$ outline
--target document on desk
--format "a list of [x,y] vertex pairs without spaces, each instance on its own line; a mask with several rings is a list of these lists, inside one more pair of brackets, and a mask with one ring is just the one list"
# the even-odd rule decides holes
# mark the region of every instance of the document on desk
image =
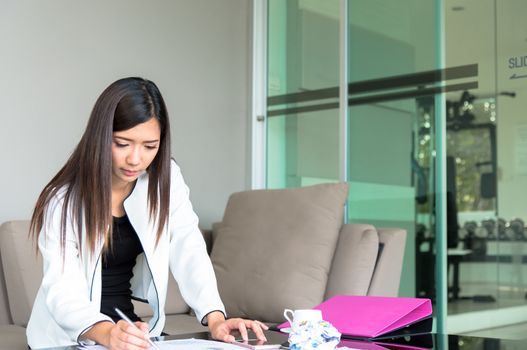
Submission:
[[[239,350],[244,348],[233,344],[216,341],[199,339],[176,339],[178,340],[156,341],[155,344],[162,350],[180,350],[184,349],[207,350]],[[103,346],[99,345],[87,345],[83,346],[79,346],[78,349],[87,350],[107,350],[107,348]]]

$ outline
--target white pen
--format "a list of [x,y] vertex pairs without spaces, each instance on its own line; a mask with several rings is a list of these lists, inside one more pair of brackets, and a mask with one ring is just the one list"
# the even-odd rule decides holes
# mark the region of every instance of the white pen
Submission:
[[[139,329],[121,310],[116,307],[114,309],[119,316],[120,317],[125,321],[134,327],[134,328]],[[160,350],[160,348],[149,338],[146,340],[156,349]]]

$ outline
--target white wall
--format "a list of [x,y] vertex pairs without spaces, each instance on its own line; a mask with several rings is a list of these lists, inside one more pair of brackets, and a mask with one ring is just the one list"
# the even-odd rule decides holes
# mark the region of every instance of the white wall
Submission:
[[247,178],[247,122],[249,94],[250,2],[243,0],[158,0],[154,1],[122,0],[70,1],[5,0],[0,3],[0,122],[0,221],[29,218],[34,203],[40,191],[66,160],[82,133],[95,99],[109,83],[124,76],[141,76],[155,81],[163,93],[171,116],[173,144],[173,154],[182,167],[184,175],[191,189],[191,198],[204,228],[220,219],[229,193],[250,187]]

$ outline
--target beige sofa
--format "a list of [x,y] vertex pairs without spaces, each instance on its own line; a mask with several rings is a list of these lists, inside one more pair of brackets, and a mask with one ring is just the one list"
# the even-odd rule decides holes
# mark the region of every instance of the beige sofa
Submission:
[[[309,188],[285,190],[246,191],[231,195],[222,223],[214,225],[213,231],[203,231],[217,276],[219,288],[229,316],[242,316],[274,323],[283,321],[282,312],[284,307],[294,308],[311,307],[336,294],[397,296],[405,244],[406,232],[400,229],[377,229],[371,225],[357,224],[342,224],[342,209],[347,193],[346,184],[313,186]],[[26,349],[25,332],[31,309],[42,275],[42,262],[28,238],[29,221],[9,221],[0,225],[0,349]],[[179,293],[176,283],[171,278],[166,309],[167,319],[165,333],[178,334],[204,330],[193,315]],[[322,213],[322,219],[315,216],[315,223],[309,208],[302,208],[302,202],[316,203],[315,210]],[[145,318],[151,315],[148,305],[136,303],[137,314]],[[300,218],[308,225],[296,227],[294,222]],[[327,222],[331,212],[336,213],[329,221],[337,222],[336,226]],[[333,240],[328,238],[331,230],[336,230]],[[326,267],[315,266],[317,261]],[[307,263],[297,264],[304,259]]]

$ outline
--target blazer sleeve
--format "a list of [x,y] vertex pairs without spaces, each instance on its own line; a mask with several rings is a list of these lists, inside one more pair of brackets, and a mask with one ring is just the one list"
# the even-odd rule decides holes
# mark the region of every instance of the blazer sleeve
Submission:
[[217,310],[226,313],[218,291],[216,279],[212,264],[207,252],[205,242],[198,226],[198,218],[193,209],[189,197],[189,190],[183,179],[180,169],[175,162],[172,162],[171,175],[171,198],[170,221],[170,268],[179,286],[182,296],[189,306],[195,311],[197,319],[206,326],[205,316],[209,313]]
[[67,222],[64,254],[61,250],[60,234],[62,207],[62,201],[55,198],[50,203],[44,226],[40,234],[38,243],[43,259],[43,278],[41,287],[45,297],[46,306],[57,324],[66,332],[73,341],[78,341],[79,336],[97,322],[104,321],[112,321],[109,317],[100,312],[100,306],[90,302],[90,289],[86,277],[82,259],[89,258],[80,256],[78,242],[76,236],[73,232],[70,218]]

